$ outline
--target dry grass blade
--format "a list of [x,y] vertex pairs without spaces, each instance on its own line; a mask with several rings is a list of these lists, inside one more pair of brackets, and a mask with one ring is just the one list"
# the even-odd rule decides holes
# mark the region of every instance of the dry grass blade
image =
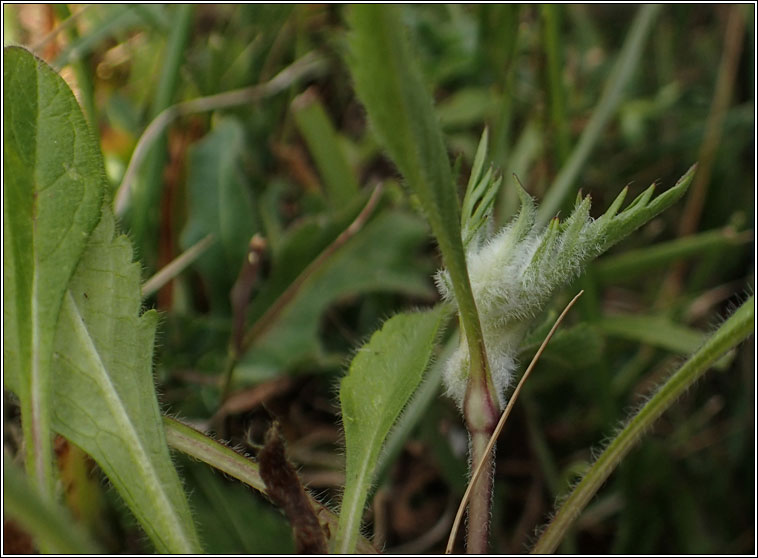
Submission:
[[460,504],[451,530],[446,549],[446,554],[452,553],[453,547],[461,521],[473,487],[481,474],[488,456],[490,455],[520,392],[526,380],[544,351],[548,343],[567,313],[583,293],[583,289],[569,302],[557,319],[521,378],[500,418],[483,455],[472,475]]
[[146,281],[142,286],[141,293],[143,299],[148,297],[155,293],[163,286],[182,272],[186,267],[199,258],[202,254],[214,241],[213,235],[209,234],[169,263]]
[[310,263],[248,331],[243,340],[240,353],[244,353],[251,345],[273,322],[276,316],[282,311],[298,292],[307,279],[327,261],[335,252],[360,231],[374,212],[383,191],[383,184],[379,183],[374,189],[368,201],[359,214],[347,228]]
[[131,185],[141,164],[153,143],[167,127],[179,116],[222,109],[247,104],[279,93],[301,78],[320,72],[324,67],[324,59],[310,53],[292,63],[267,82],[240,89],[190,100],[166,108],[149,124],[138,141],[114,199],[114,209],[117,215],[122,215],[125,211],[131,195]]

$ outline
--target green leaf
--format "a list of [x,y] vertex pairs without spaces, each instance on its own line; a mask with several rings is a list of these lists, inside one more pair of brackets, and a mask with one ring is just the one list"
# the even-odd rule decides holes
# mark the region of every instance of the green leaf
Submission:
[[441,250],[456,298],[463,328],[467,333],[472,377],[482,382],[482,386],[492,394],[491,379],[488,372],[481,327],[468,276],[460,226],[460,212],[456,190],[440,127],[433,109],[431,97],[414,62],[410,45],[396,6],[361,4],[352,6],[348,16],[351,24],[349,63],[356,90],[367,111],[373,129],[419,200]]
[[483,236],[482,228],[491,221],[494,203],[501,184],[501,177],[495,177],[492,168],[483,174],[483,166],[487,151],[488,135],[488,130],[485,128],[478,146],[462,206],[461,218],[462,238],[464,248],[468,250],[473,241],[476,246]]
[[150,537],[159,552],[198,553],[200,547],[182,485],[171,461],[151,373],[154,337],[158,316],[154,310],[140,315],[140,265],[132,260],[132,248],[126,236],[116,235],[112,211],[107,206],[70,283],[59,319],[55,342],[52,420],[55,430],[89,453],[102,468]]
[[547,528],[541,535],[532,551],[536,554],[552,554],[570,527],[588,503],[618,465],[645,433],[650,432],[655,421],[684,393],[723,355],[746,339],[754,330],[754,320],[755,316],[754,297],[750,296],[736,311],[679,369],[670,376],[667,380],[614,438],[595,462],[562,505]]
[[8,459],[4,459],[3,470],[3,507],[6,522],[10,517],[33,537],[38,547],[44,547],[47,551],[58,554],[95,554],[103,552],[89,538],[79,524],[75,523],[68,510],[54,503],[48,498],[41,495],[34,486],[30,485],[21,470]]
[[432,357],[440,329],[449,311],[444,304],[425,312],[399,314],[388,320],[358,352],[351,364],[348,374],[341,382],[340,397],[346,445],[346,480],[336,540],[336,551],[342,553],[354,553],[367,492],[373,479],[382,446],[392,426],[417,388]]
[[[427,235],[427,229],[422,221],[414,215],[396,211],[384,211],[366,224],[364,228],[336,252],[302,284],[301,288],[276,317],[275,321],[252,345],[240,362],[235,373],[235,379],[248,382],[262,380],[310,359],[321,360],[324,356],[318,334],[321,317],[326,309],[340,299],[362,293],[394,291],[417,296],[429,296],[431,292],[427,271],[414,263]],[[272,274],[269,283],[276,282]]]
[[359,190],[358,181],[343,152],[333,125],[316,93],[311,88],[292,102],[292,113],[298,129],[306,141],[310,153],[318,169],[328,198],[333,206],[340,207],[352,200]]
[[696,163],[681,177],[673,187],[651,200],[656,185],[652,185],[630,203],[628,207],[620,213],[616,214],[626,195],[627,187],[622,191],[603,216],[592,223],[593,234],[602,239],[596,250],[597,254],[604,252],[619,241],[670,206],[683,196],[693,179],[697,168]]
[[253,496],[243,484],[231,481],[217,474],[207,465],[187,460],[182,467],[189,485],[190,481],[199,529],[203,534],[203,543],[210,554],[292,554],[295,549],[292,538],[292,529],[281,513],[261,498]]
[[243,128],[237,120],[229,118],[219,120],[211,132],[188,151],[188,217],[181,239],[182,248],[186,250],[212,232],[217,241],[195,264],[210,286],[210,293],[213,309],[229,309],[229,292],[246,255],[249,241],[257,229],[252,199],[242,174],[241,159],[246,148]]
[[671,262],[685,258],[710,254],[750,241],[753,237],[752,231],[737,233],[730,227],[722,229],[711,230],[634,250],[626,251],[617,255],[600,260],[593,266],[594,276],[601,283],[627,282],[635,280],[640,276],[648,274],[652,270],[663,267]]
[[105,176],[97,146],[75,99],[65,82],[47,65],[22,48],[8,47],[4,51],[3,284],[3,360],[6,385],[16,391],[20,398],[25,441],[27,469],[44,494],[52,491],[52,456],[49,413],[50,405],[50,362],[57,319],[68,283],[90,234],[98,222],[105,189]]
[[597,328],[609,335],[640,342],[653,346],[665,349],[676,353],[689,354],[695,351],[703,341],[704,334],[697,330],[674,323],[665,316],[618,315],[604,317],[593,323]]

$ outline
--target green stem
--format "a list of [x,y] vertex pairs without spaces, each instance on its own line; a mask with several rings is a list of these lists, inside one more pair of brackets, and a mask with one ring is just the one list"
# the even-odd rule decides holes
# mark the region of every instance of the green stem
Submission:
[[656,420],[726,352],[739,344],[754,331],[754,299],[752,295],[708,340],[684,365],[671,376],[613,440],[589,470],[557,513],[532,550],[534,554],[553,553],[569,528],[596,492],[644,433],[650,429]]
[[[493,449],[487,461],[483,467],[483,472],[479,477],[471,492],[468,516],[466,539],[466,553],[471,554],[487,554],[489,546],[490,520],[493,491],[494,456],[496,451]],[[472,432],[470,448],[472,470],[483,458],[495,424],[493,424],[490,432],[484,431]]]

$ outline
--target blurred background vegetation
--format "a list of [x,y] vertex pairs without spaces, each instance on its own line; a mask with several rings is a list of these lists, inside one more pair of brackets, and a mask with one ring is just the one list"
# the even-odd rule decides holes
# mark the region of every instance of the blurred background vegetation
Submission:
[[[4,44],[23,44],[57,68],[73,88],[102,147],[108,178],[117,189],[140,137],[157,114],[176,103],[264,83],[303,57],[312,64],[299,78],[287,69],[280,92],[250,95],[234,106],[181,114],[150,145],[123,208],[122,227],[131,237],[147,278],[211,233],[214,243],[184,271],[145,300],[163,313],[156,355],[156,378],[166,411],[219,434],[253,455],[271,418],[280,420],[290,456],[310,488],[324,501],[338,504],[343,472],[336,385],[356,348],[394,311],[433,304],[437,297],[430,275],[441,265],[428,229],[366,124],[345,64],[345,5],[4,5]],[[606,124],[599,129],[570,186],[593,195],[593,214],[599,215],[627,183],[632,197],[655,180],[665,190],[697,160],[698,175],[686,198],[603,257],[557,299],[545,322],[581,287],[586,295],[534,373],[498,445],[492,550],[499,553],[523,553],[559,498],[587,465],[598,445],[753,287],[755,45],[753,5],[664,5],[633,54],[639,57]],[[605,93],[619,78],[614,69],[639,7],[634,5],[415,5],[401,9],[464,185],[482,129],[490,128],[490,153],[505,177],[495,216],[500,226],[517,210],[513,172],[536,199],[543,199],[578,146]],[[754,553],[754,349],[752,341],[729,356],[665,416],[611,478],[579,520],[560,550],[581,553]],[[465,487],[466,435],[456,408],[436,390],[383,471],[366,515],[367,531],[390,552],[442,552],[454,509]],[[177,457],[209,553],[283,553],[294,549],[285,518],[261,496],[197,463]],[[80,487],[68,494],[69,504],[112,553],[151,550],[132,519],[94,472],[81,474],[75,461],[60,460],[63,479]],[[348,237],[339,237],[361,211],[379,181],[385,188],[377,206]],[[12,406],[6,406],[6,450],[19,447]],[[250,239],[257,234],[259,265],[246,264]],[[222,407],[223,382],[231,369],[230,395]],[[237,337],[251,331],[242,351]]]

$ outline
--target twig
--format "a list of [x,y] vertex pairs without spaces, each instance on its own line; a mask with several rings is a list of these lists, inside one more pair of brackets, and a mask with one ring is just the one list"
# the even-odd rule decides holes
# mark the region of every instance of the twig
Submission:
[[215,240],[213,234],[209,234],[202,239],[173,260],[146,281],[143,285],[141,290],[142,298],[147,298],[156,292],[163,286],[180,273],[200,256]]
[[132,183],[141,164],[153,143],[171,122],[181,116],[194,113],[204,112],[246,104],[279,93],[299,79],[317,72],[324,66],[325,60],[311,51],[285,68],[270,80],[261,84],[179,103],[166,108],[150,123],[138,141],[115,197],[114,208],[117,215],[123,215],[129,200]]
[[270,327],[276,317],[294,297],[308,278],[330,257],[362,228],[371,215],[379,200],[383,187],[381,183],[376,186],[366,205],[350,225],[305,268],[300,274],[255,323],[245,336],[242,345],[241,353],[245,352],[253,342],[257,338]]
[[524,384],[564,317],[584,291],[582,289],[566,306],[554,324],[521,378],[500,418],[483,455],[472,475],[467,488],[462,498],[451,530],[446,549],[446,554],[451,554],[458,530],[473,487],[480,476],[489,457],[519,394]]

